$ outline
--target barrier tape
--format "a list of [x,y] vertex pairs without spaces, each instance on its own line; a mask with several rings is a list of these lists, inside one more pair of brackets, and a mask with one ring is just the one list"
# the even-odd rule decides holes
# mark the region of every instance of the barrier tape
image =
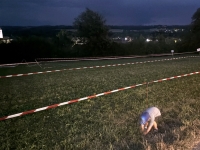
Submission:
[[[34,60],[37,62],[25,62],[27,61],[23,62],[19,63],[5,64],[0,64],[0,67],[7,66],[11,66],[22,65],[27,64],[25,65],[32,64],[38,64],[37,60],[50,60],[61,59],[63,60],[55,61],[38,61],[41,62],[51,62],[68,61],[73,61],[90,60],[101,60],[118,59],[122,59],[139,58],[153,57],[166,56],[170,56],[173,54],[166,53],[164,54],[158,54],[142,55],[143,56],[135,55],[131,55],[122,57],[120,56],[115,56],[99,57],[90,57],[74,58],[38,58]],[[178,55],[187,54],[195,53],[198,51],[194,51],[192,52],[188,52],[178,53],[174,53],[174,55]],[[22,60],[24,61],[24,59]]]
[[198,56],[189,56],[185,57],[181,57],[168,59],[163,59],[150,61],[138,62],[131,63],[117,64],[110,65],[96,66],[85,67],[75,68],[64,69],[58,70],[47,71],[41,72],[37,72],[22,74],[16,74],[12,75],[0,76],[0,78],[8,78],[15,77],[26,76],[38,74],[43,74],[57,72],[74,70],[88,69],[101,68],[108,67],[121,66],[135,64],[139,64],[153,62],[161,61],[170,60],[179,59],[191,57],[200,57]]
[[7,64],[0,64],[0,67],[4,67],[7,66],[5,67],[13,66],[14,67],[20,65],[24,65],[25,64],[29,66],[30,67],[29,65],[32,64],[36,64],[40,66],[41,67],[36,59],[35,58],[35,62],[26,62],[26,61],[24,58],[21,63],[17,63]]
[[117,92],[133,88],[144,85],[154,83],[170,80],[182,77],[184,77],[196,74],[200,74],[200,70],[199,72],[195,72],[187,74],[180,75],[172,77],[162,79],[149,82],[145,82],[141,84],[138,84],[122,88],[110,91],[105,92],[98,94],[85,97],[73,100],[71,100],[69,101],[56,104],[55,104],[48,106],[40,108],[27,111],[11,115],[0,118],[0,121],[5,120],[12,118],[13,118],[25,115],[30,114],[41,111],[53,108],[57,108],[56,107],[65,105],[74,103],[89,99],[95,98],[98,97],[105,95],[106,95]]
[[[37,60],[53,60],[58,59],[56,60],[60,59],[65,60],[65,59],[72,60],[95,60],[99,59],[97,60],[108,59],[115,59],[120,58],[118,59],[125,58],[136,58],[140,57],[138,58],[143,57],[151,57],[156,56],[154,57],[165,56],[170,56],[173,54],[169,53],[165,53],[161,54],[156,54],[142,55],[138,56],[140,55],[131,55],[120,57],[122,56],[113,56],[97,57],[90,57],[74,58],[37,58]],[[188,54],[195,53],[198,51],[192,51],[194,52],[190,52],[176,53],[172,53],[175,55]]]
[[[149,54],[151,55],[135,56],[130,56],[122,57],[118,56],[102,57],[92,57],[78,58],[80,59],[74,58],[37,58],[37,60],[46,60],[44,61],[38,61],[41,62],[58,62],[73,61],[86,61],[90,60],[88,61],[101,60],[111,60],[124,59],[139,58],[155,57],[168,56],[172,56],[172,54]],[[177,55],[187,54],[196,53],[196,50],[195,52],[191,52],[179,53],[173,53]]]
[[27,64],[25,65],[32,64],[37,64],[39,62],[24,62],[26,63],[21,62],[23,63],[19,63],[5,64],[0,64],[0,67],[7,66],[13,66],[22,65]]

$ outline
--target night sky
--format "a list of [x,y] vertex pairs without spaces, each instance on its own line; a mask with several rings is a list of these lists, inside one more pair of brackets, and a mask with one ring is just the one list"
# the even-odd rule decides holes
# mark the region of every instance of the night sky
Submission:
[[200,6],[200,0],[0,0],[0,26],[29,26],[52,25],[73,25],[74,19],[88,8],[102,15],[106,20],[106,25],[187,25],[191,23],[191,18],[192,16]]

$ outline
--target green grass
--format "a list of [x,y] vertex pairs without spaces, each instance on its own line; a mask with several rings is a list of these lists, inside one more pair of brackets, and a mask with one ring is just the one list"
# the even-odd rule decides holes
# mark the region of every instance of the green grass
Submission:
[[[116,150],[120,149],[168,149],[173,146],[176,149],[187,149],[188,140],[193,138],[196,131],[200,129],[200,114],[199,110],[200,104],[200,74],[190,76],[159,83],[149,84],[147,98],[147,87],[143,86],[118,92],[92,99],[39,112],[32,114],[6,120],[0,122],[1,135],[0,136],[0,149],[68,149],[78,150],[87,149],[112,149]],[[123,66],[76,70],[19,77],[7,78],[0,79],[0,102],[1,106],[0,113],[1,117],[54,104],[105,92],[112,90],[137,84],[196,71],[200,71],[200,58],[187,58],[176,60]],[[141,135],[139,128],[139,116],[141,112],[149,106],[156,106],[161,109],[162,117],[159,123],[159,134],[150,133],[146,136]],[[76,62],[50,63],[45,66],[52,66],[51,70],[67,68],[71,68],[111,64],[125,63],[137,61],[144,61],[152,59],[164,59],[162,58],[147,58],[127,60],[85,61]],[[51,69],[43,69],[38,66],[30,67],[25,65],[21,65],[14,68],[0,68],[0,75],[24,73],[42,71]]]

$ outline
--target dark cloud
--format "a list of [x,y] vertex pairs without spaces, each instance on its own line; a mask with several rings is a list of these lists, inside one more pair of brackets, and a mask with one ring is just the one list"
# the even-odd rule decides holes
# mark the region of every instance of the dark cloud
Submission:
[[0,25],[72,25],[74,20],[81,12],[85,11],[86,7],[93,10],[98,12],[107,20],[107,24],[112,25],[146,25],[161,24],[172,25],[177,24],[181,25],[186,24],[190,24],[192,16],[197,9],[200,5],[200,0],[161,0],[163,1],[155,0],[92,0],[30,0],[0,0]]

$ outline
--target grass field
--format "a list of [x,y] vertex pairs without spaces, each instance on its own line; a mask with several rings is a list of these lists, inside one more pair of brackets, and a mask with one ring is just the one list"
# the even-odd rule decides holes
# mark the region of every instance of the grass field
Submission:
[[[0,149],[15,149],[19,150],[36,149],[53,149],[80,150],[87,149],[108,150],[137,149],[141,150],[146,149],[189,149],[200,128],[200,75],[199,74],[158,83],[150,84],[147,86],[142,86],[114,93],[96,98],[35,113],[2,121],[0,121],[0,144]],[[50,105],[117,89],[133,85],[160,79],[193,72],[200,71],[200,57],[166,61],[109,67],[90,69],[84,69],[26,76],[20,77],[4,78],[0,79],[0,102],[1,106],[0,113],[1,117]],[[112,60],[68,62],[42,64],[47,69],[43,69],[38,66],[29,67],[25,65],[20,65],[13,68],[0,68],[0,76],[14,74],[70,68],[83,67],[134,62],[139,61],[143,62],[149,60],[164,59],[164,57],[159,58],[151,58]],[[162,116],[158,123],[159,132],[155,133],[151,132],[145,136],[141,135],[139,128],[139,116],[141,112],[149,106],[156,106],[161,109]]]

